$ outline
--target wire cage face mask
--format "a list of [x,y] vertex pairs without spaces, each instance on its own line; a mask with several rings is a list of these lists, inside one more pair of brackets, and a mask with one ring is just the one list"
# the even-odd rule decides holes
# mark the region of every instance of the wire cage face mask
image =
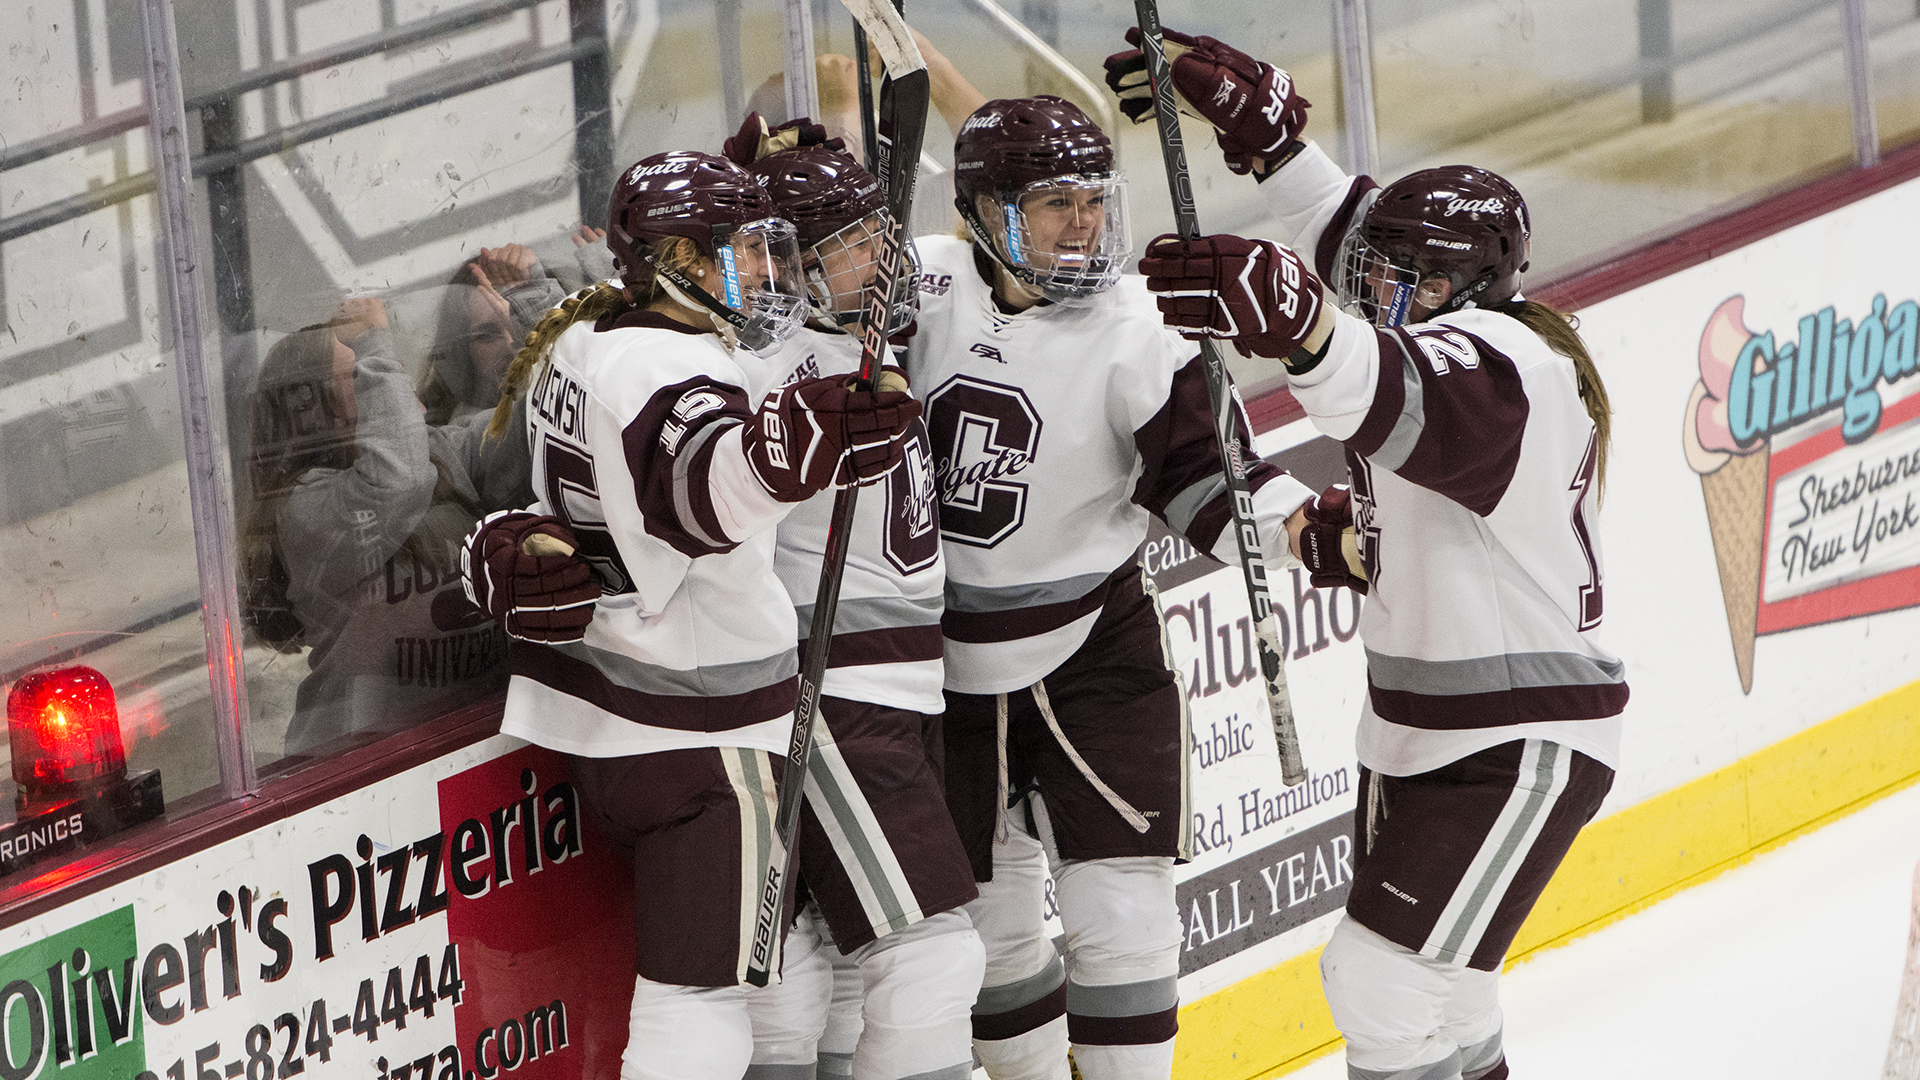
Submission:
[[746,326],[734,328],[741,345],[756,353],[766,353],[794,335],[804,322],[808,306],[806,278],[802,270],[795,227],[782,218],[766,218],[733,228],[723,235],[716,229],[715,258],[722,284],[717,299],[730,309],[746,317]]
[[1339,260],[1338,300],[1341,306],[1376,326],[1391,329],[1407,322],[1420,274],[1413,268],[1394,262],[1390,255],[1367,244],[1360,229],[1355,229],[1343,240]]
[[[888,211],[880,210],[844,227],[808,249],[805,256],[806,278],[814,307],[836,324],[846,326],[859,322],[865,310],[865,288],[874,278],[892,219]],[[889,336],[905,329],[917,317],[920,264],[915,246],[909,238],[903,253],[903,263],[897,276],[886,330]]]
[[1109,288],[1117,282],[1132,254],[1125,179],[1117,173],[1099,177],[1060,177],[1036,182],[1002,205],[1003,244],[1010,270],[1020,279],[1037,287],[1045,296],[1056,301],[1088,296]]

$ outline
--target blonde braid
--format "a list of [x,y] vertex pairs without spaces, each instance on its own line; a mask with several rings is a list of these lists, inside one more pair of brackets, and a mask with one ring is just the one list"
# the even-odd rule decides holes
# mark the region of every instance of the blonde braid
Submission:
[[[528,335],[503,376],[501,395],[485,433],[489,439],[501,437],[510,422],[514,402],[527,386],[536,367],[547,359],[555,342],[570,326],[647,306],[665,295],[649,266],[624,268],[625,290],[603,281],[564,300],[559,307],[548,312]],[[689,238],[674,236],[657,245],[656,256],[668,265],[683,271],[693,267],[700,257],[699,247]]]
[[486,431],[488,439],[498,438],[504,434],[510,422],[515,401],[525,390],[535,369],[548,358],[555,341],[574,324],[583,321],[597,321],[604,316],[624,312],[633,306],[624,294],[610,283],[603,282],[566,298],[559,307],[549,311],[530,332],[503,376],[501,394]]

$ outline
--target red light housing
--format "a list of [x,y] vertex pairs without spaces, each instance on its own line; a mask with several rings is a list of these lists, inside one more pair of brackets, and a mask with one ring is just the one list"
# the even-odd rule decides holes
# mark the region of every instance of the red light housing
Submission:
[[99,672],[86,666],[74,666],[28,675],[17,681],[8,695],[7,711],[13,780],[19,785],[23,803],[37,803],[71,797],[125,776],[127,766],[114,693],[110,682]]

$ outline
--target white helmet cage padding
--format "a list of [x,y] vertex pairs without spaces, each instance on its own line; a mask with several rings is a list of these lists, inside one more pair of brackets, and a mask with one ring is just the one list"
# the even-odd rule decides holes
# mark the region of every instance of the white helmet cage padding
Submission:
[[[804,322],[807,309],[807,293],[794,226],[782,218],[770,217],[735,227],[715,226],[713,258],[719,273],[720,288],[714,300],[744,318],[744,325],[716,317],[716,327],[725,337],[731,332],[743,346],[758,354],[767,353],[792,336]],[[663,285],[674,292],[672,281],[663,281]]]
[[[891,215],[883,209],[847,225],[806,250],[803,256],[806,279],[814,308],[825,320],[844,327],[859,322],[865,310],[865,287],[873,278],[883,240],[891,225]],[[920,263],[914,243],[908,238],[903,254],[903,263],[895,285],[887,331],[890,336],[905,329],[917,316]]]
[[1067,175],[1031,183],[1009,200],[998,200],[998,220],[990,223],[989,252],[1017,279],[1056,301],[1085,297],[1107,289],[1118,281],[1132,256],[1125,176],[1115,172],[1102,175]]

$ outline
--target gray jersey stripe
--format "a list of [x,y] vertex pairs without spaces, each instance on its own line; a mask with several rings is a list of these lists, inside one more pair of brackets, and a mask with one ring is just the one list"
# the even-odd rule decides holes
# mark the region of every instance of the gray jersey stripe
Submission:
[[816,1080],[816,1065],[810,1064],[750,1064],[741,1080]]
[[[940,596],[921,598],[883,596],[879,597],[841,598],[835,611],[834,631],[836,635],[884,629],[937,625],[944,610],[944,599]],[[808,603],[794,606],[803,638],[810,631],[814,604]]]
[[995,1015],[1007,1012],[1046,998],[1066,981],[1064,962],[1056,955],[1041,972],[1017,982],[982,988],[972,1010],[975,1016]]
[[1091,1017],[1122,1017],[1145,1016],[1163,1012],[1178,1005],[1178,976],[1115,985],[1085,986],[1071,981],[1067,983],[1066,1008],[1070,1014]]
[[1395,339],[1400,346],[1403,361],[1402,370],[1405,387],[1402,411],[1381,447],[1370,457],[1374,463],[1390,471],[1395,471],[1404,465],[1425,428],[1424,404],[1420,379],[1413,360],[1407,353],[1405,343],[1396,334]]
[[1182,534],[1186,532],[1201,509],[1213,499],[1226,492],[1227,486],[1224,477],[1214,473],[1190,485],[1175,496],[1167,505],[1164,520],[1172,531]]
[[1108,571],[1053,581],[1006,586],[976,586],[948,580],[946,584],[946,607],[951,611],[983,613],[1004,611],[1067,602],[1079,599],[1096,589],[1112,575]]
[[731,548],[737,542],[729,538],[711,536],[701,526],[698,515],[694,509],[690,487],[690,468],[701,447],[720,433],[740,423],[739,421],[721,421],[707,424],[689,437],[674,457],[672,477],[672,489],[675,512],[683,529],[708,547],[723,549]]
[[1380,689],[1443,696],[1480,693],[1537,687],[1616,684],[1624,679],[1624,662],[1604,661],[1574,653],[1552,652],[1516,653],[1446,661],[1432,661],[1384,654],[1366,650],[1369,679]]
[[592,665],[610,681],[625,688],[657,695],[694,697],[725,696],[758,690],[794,676],[798,671],[797,651],[791,649],[764,659],[699,667],[691,670],[675,669],[647,663],[622,654],[589,646],[581,641],[548,645],[575,660]]

